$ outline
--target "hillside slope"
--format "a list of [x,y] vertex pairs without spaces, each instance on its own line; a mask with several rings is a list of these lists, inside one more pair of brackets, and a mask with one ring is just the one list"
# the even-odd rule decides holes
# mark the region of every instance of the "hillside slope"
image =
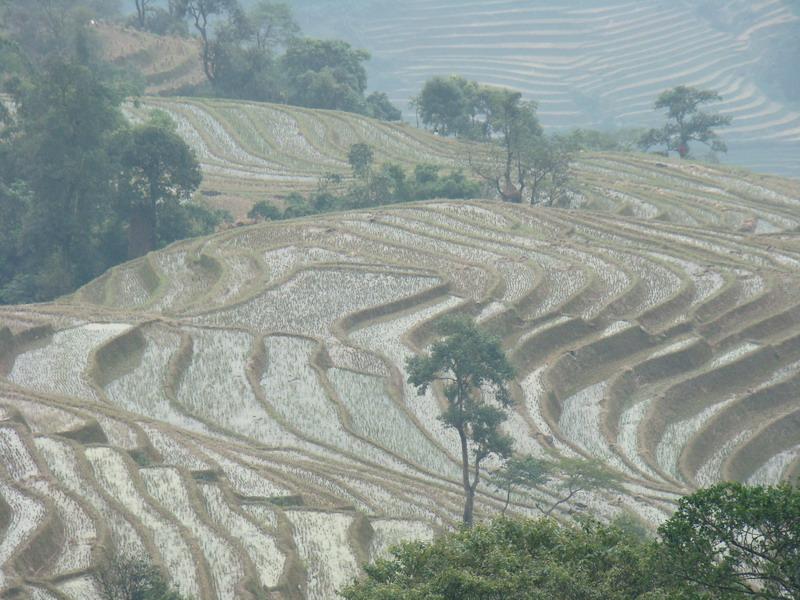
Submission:
[[135,69],[143,75],[147,93],[153,95],[178,93],[204,83],[206,78],[202,68],[200,42],[196,38],[172,36],[160,36],[128,27],[100,23],[95,28],[101,42],[104,57],[113,64]]
[[[506,427],[521,453],[596,457],[626,480],[624,492],[582,494],[558,516],[585,510],[603,519],[628,510],[653,527],[669,514],[678,495],[724,478],[767,483],[800,473],[800,245],[789,217],[799,200],[748,182],[745,191],[762,200],[776,234],[735,233],[742,182],[691,166],[660,166],[630,159],[629,196],[618,200],[639,217],[594,210],[533,209],[490,202],[437,202],[406,205],[244,228],[181,243],[115,269],[69,298],[47,305],[2,308],[0,317],[0,514],[8,524],[0,536],[0,591],[16,586],[33,598],[96,599],[92,573],[106,547],[149,552],[185,592],[200,598],[254,598],[253,591],[265,587],[273,598],[332,599],[362,564],[402,537],[424,537],[459,521],[460,501],[455,441],[436,418],[442,400],[432,393],[420,398],[405,384],[404,359],[428,345],[431,320],[449,312],[466,312],[499,333],[517,369],[516,408]],[[632,199],[651,178],[662,181],[666,169],[675,192],[651,190],[653,211]],[[482,518],[497,512],[503,500],[482,486],[476,512]],[[627,165],[622,157],[586,161],[587,178]],[[536,514],[532,504],[553,497],[552,484],[511,507],[520,514]],[[729,193],[731,208],[711,198]]]
[[[165,111],[176,121],[179,133],[196,152],[202,164],[205,178],[201,191],[211,203],[242,217],[256,200],[269,199],[279,201],[291,191],[309,192],[317,188],[320,176],[332,172],[347,178],[351,174],[346,155],[351,145],[360,141],[372,145],[376,153],[375,162],[393,161],[409,169],[419,163],[432,163],[447,168],[467,168],[468,147],[454,140],[439,137],[406,125],[386,123],[348,113],[304,109],[279,105],[200,99],[143,98],[137,107],[130,106],[125,110],[132,121],[143,119],[153,108]],[[796,198],[800,197],[800,181],[757,175],[746,171],[644,155],[587,153],[578,156],[573,168],[576,193],[571,206],[656,219],[682,225],[703,225],[733,230],[748,230],[764,233],[794,230],[798,225]]]
[[352,0],[337,11],[328,0],[303,0],[296,12],[304,28],[313,34],[344,38],[371,51],[370,81],[373,88],[388,91],[392,99],[408,111],[407,101],[419,92],[424,81],[433,75],[456,73],[485,83],[514,88],[540,103],[540,114],[545,127],[653,126],[659,118],[651,106],[659,92],[677,85],[691,85],[718,90],[724,99],[717,109],[735,119],[725,138],[731,140],[729,162],[769,172],[800,176],[800,111],[766,94],[758,84],[760,60],[774,39],[797,24],[798,17],[785,0],[714,2],[643,0],[601,0],[553,3],[542,0],[455,0],[391,2],[384,0]]

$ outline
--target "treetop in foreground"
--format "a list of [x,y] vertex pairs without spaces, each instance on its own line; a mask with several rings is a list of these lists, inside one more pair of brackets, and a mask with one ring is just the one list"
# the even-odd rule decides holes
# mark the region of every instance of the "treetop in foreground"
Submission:
[[341,592],[346,600],[492,600],[496,599],[555,600],[734,600],[743,599],[784,600],[800,598],[800,490],[787,484],[771,487],[750,487],[736,483],[723,483],[682,498],[676,513],[659,529],[659,538],[651,538],[620,520],[608,526],[589,519],[564,525],[549,517],[538,520],[501,518],[446,534],[431,543],[408,542],[392,549],[390,557],[365,567],[366,576]]
[[431,543],[406,543],[394,549],[391,558],[366,567],[367,577],[343,591],[342,596],[348,600],[570,600],[578,599],[629,600],[635,598],[691,598],[678,588],[653,577],[654,543],[637,537],[621,528],[590,522],[579,525],[561,526],[554,519],[520,520],[500,518],[490,522],[448,534]]

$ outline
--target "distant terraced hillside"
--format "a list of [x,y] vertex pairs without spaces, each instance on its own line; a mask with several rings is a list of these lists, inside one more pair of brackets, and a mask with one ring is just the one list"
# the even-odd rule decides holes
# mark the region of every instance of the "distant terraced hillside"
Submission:
[[363,142],[373,146],[376,163],[391,161],[410,169],[416,164],[429,163],[451,168],[465,165],[467,153],[463,145],[452,140],[437,137],[408,125],[387,123],[344,112],[305,109],[283,105],[191,98],[180,99],[144,98],[137,106],[129,105],[125,111],[130,120],[135,122],[145,118],[150,111],[157,109],[167,112],[178,125],[178,132],[195,151],[203,167],[204,181],[201,190],[212,203],[240,216],[247,212],[254,202],[266,199],[279,200],[292,191],[307,193],[317,189],[320,177],[327,173],[336,173],[346,178],[352,176],[347,155],[352,144]]
[[[133,121],[144,118],[154,107],[169,113],[178,125],[178,131],[195,150],[203,166],[205,180],[201,189],[212,203],[242,217],[256,200],[271,199],[279,201],[291,191],[307,192],[316,189],[320,176],[331,171],[348,178],[347,152],[352,144],[363,141],[375,147],[377,162],[394,161],[409,169],[419,163],[434,163],[446,168],[466,168],[467,147],[453,140],[441,138],[406,125],[390,124],[347,113],[303,109],[278,105],[197,99],[147,99],[125,110]],[[683,225],[705,225],[733,230],[748,230],[760,233],[794,230],[798,227],[797,200],[800,196],[800,182],[732,169],[635,154],[581,154],[575,162],[573,184],[577,192],[570,206],[657,219]]]
[[[37,599],[98,599],[92,575],[105,547],[147,553],[167,569],[182,591],[202,599],[255,598],[257,589],[269,589],[271,598],[331,600],[365,560],[381,555],[389,544],[407,537],[426,537],[457,522],[461,513],[455,439],[436,419],[442,399],[433,392],[419,398],[405,382],[404,359],[429,344],[432,320],[451,312],[469,313],[499,334],[519,373],[513,391],[518,404],[506,426],[521,453],[595,457],[625,478],[625,492],[582,494],[558,516],[586,510],[603,519],[628,510],[652,527],[668,516],[678,495],[725,478],[764,484],[800,475],[800,245],[793,216],[800,201],[790,182],[759,180],[691,165],[597,156],[580,163],[596,210],[535,209],[489,202],[435,202],[398,206],[245,228],[179,244],[113,270],[60,303],[0,309],[0,587]],[[480,519],[497,512],[503,500],[482,486],[476,510]],[[535,514],[532,502],[553,497],[547,485],[511,507],[520,514]],[[754,210],[764,233],[735,233]],[[619,175],[620,191],[608,192],[609,170]]]
[[407,100],[418,93],[424,81],[435,74],[458,73],[481,82],[518,89],[539,102],[542,122],[551,127],[651,126],[657,118],[651,109],[654,98],[664,89],[683,84],[715,89],[725,97],[718,110],[734,118],[734,125],[725,132],[731,143],[730,162],[768,171],[800,177],[800,112],[766,96],[755,82],[760,56],[771,37],[799,19],[784,0],[705,2],[714,9],[699,11],[697,1],[613,0],[582,2],[553,2],[521,0],[436,0],[349,2],[350,11],[343,9],[330,16],[331,4],[321,0],[307,0],[297,13],[308,32],[344,37],[373,53],[369,80],[374,88],[389,91],[393,100],[407,109]]

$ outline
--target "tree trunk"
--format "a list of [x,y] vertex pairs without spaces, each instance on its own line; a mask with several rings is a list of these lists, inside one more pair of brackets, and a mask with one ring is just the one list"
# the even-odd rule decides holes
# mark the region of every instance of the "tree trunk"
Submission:
[[156,241],[156,221],[155,206],[140,204],[132,207],[128,231],[128,259],[134,259],[140,257],[155,249]]
[[146,24],[146,0],[136,0],[137,18],[139,22],[140,29],[144,29]]
[[467,527],[472,527],[473,521],[474,495],[474,491],[470,481],[470,471],[468,442],[466,432],[463,427],[459,427],[458,431],[461,443],[462,459],[462,480],[465,497],[465,503],[463,517],[463,524]]
[[509,485],[506,491],[507,491],[506,497],[503,509],[501,515],[505,516],[507,510],[510,504],[511,492],[511,485]]

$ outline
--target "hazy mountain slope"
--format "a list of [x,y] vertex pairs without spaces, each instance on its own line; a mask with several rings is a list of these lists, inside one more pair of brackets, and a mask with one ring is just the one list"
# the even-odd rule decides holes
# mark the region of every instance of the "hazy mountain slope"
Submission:
[[651,109],[655,97],[664,89],[683,84],[715,89],[724,96],[718,110],[735,118],[725,135],[731,142],[730,163],[800,177],[800,111],[768,96],[757,84],[762,57],[772,40],[797,24],[798,17],[785,0],[718,2],[679,2],[614,0],[558,3],[523,0],[437,0],[410,0],[401,4],[384,1],[352,1],[340,7],[324,0],[297,1],[295,11],[306,30],[314,34],[342,37],[371,51],[370,82],[375,89],[388,90],[393,100],[407,109],[407,100],[418,93],[425,79],[437,74],[457,73],[483,82],[517,89],[539,102],[542,121],[548,127],[650,126],[659,119]]
[[206,81],[200,58],[201,48],[199,40],[190,37],[162,36],[152,34],[131,28],[100,23],[95,27],[102,45],[105,58],[118,66],[130,67],[141,73],[144,78],[147,94],[167,94],[189,89]]
[[[720,191],[700,183],[718,172],[687,172],[668,166],[675,188],[652,192],[656,207],[672,205],[676,214],[697,217],[695,226],[603,212],[529,208],[488,202],[422,203],[245,228],[182,243],[117,268],[61,303],[0,309],[0,512],[7,524],[0,537],[0,590],[19,585],[35,597],[95,598],[90,577],[102,546],[148,550],[185,591],[203,598],[243,598],[262,585],[277,597],[332,598],[360,564],[402,536],[424,536],[458,521],[460,503],[453,437],[437,421],[437,397],[417,397],[404,383],[404,358],[429,343],[430,320],[451,311],[469,312],[499,332],[519,372],[516,409],[507,426],[521,453],[595,456],[627,479],[625,494],[584,494],[571,508],[606,518],[630,509],[653,527],[668,514],[677,495],[721,478],[770,483],[800,470],[800,309],[798,302],[800,247],[794,234],[745,235],[708,225],[725,224],[732,213],[724,203],[694,200]],[[647,176],[663,179],[665,167],[638,162],[630,178],[631,187]],[[484,486],[477,511],[482,518],[496,511],[501,503]],[[716,184],[767,196],[764,188],[744,178]],[[531,502],[549,498],[553,488],[543,488],[513,509],[532,515]],[[777,213],[798,201],[773,193],[768,209]],[[601,176],[610,158],[597,158],[586,176]]]

